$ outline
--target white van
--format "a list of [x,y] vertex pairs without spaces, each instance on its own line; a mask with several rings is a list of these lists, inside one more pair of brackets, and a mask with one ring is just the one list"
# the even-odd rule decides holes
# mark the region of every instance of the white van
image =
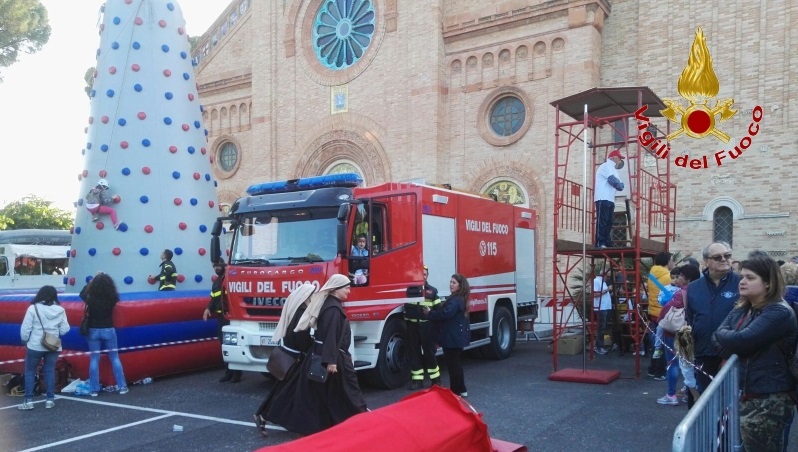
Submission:
[[71,236],[68,231],[32,230],[16,230],[14,231],[0,231],[0,293],[35,292],[44,285],[52,285],[62,292],[65,287],[65,280],[69,259]]

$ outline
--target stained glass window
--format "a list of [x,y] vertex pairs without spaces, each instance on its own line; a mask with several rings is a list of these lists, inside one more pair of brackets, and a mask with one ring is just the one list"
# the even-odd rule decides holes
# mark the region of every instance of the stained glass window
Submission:
[[325,66],[334,70],[341,70],[350,67],[363,56],[372,40],[375,29],[375,14],[372,0],[325,0],[320,8],[316,16],[313,29],[313,45],[318,59]]
[[493,132],[501,136],[510,136],[519,131],[524,123],[525,117],[525,109],[521,100],[513,96],[507,96],[495,103],[490,112],[490,126]]

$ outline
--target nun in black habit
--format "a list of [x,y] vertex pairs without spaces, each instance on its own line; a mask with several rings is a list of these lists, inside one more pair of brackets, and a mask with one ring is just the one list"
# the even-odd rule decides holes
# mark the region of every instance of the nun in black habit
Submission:
[[[288,354],[301,361],[305,358],[307,352],[313,343],[309,330],[294,331],[302,315],[305,311],[316,288],[313,284],[305,283],[296,288],[288,297],[283,307],[275,332],[272,337],[272,341],[279,343],[281,348]],[[294,364],[283,380],[276,382],[267,396],[254,415],[256,426],[261,435],[268,436],[266,424],[266,418],[272,407],[276,395],[281,393],[286,385],[298,371],[300,365]]]
[[[297,372],[285,379],[283,388],[273,396],[270,409],[263,417],[268,421],[281,426],[289,431],[305,435],[313,434],[338,424],[354,415],[367,411],[366,402],[360,390],[349,349],[352,338],[350,324],[343,310],[342,302],[349,296],[351,281],[345,275],[334,274],[316,294],[312,295],[310,304],[301,317],[294,331],[303,331],[313,328],[315,341],[307,358],[300,363]],[[320,355],[329,375],[325,382],[320,383],[307,378],[311,363],[310,354]]]

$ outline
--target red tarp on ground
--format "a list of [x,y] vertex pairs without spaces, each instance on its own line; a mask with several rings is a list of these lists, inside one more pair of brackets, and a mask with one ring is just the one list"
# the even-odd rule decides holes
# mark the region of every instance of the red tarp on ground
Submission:
[[336,426],[316,434],[283,444],[259,449],[266,452],[323,450],[327,452],[343,451],[378,450],[382,452],[433,451],[481,452],[500,451],[504,452],[527,451],[524,446],[501,442],[492,445],[487,426],[479,414],[467,403],[448,390],[434,385],[432,388],[409,395],[397,403],[370,412],[359,414]]

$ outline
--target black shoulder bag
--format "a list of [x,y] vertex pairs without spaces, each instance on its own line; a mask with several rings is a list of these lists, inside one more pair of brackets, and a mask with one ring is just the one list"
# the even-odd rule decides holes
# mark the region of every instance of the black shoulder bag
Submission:
[[89,334],[89,311],[88,306],[87,304],[84,308],[84,314],[81,322],[80,329],[79,331],[81,335],[86,336],[90,335]]
[[[307,378],[313,381],[321,383],[325,383],[329,375],[327,368],[322,361],[322,355],[317,355],[314,351],[309,358],[310,360],[310,364],[307,376]],[[341,346],[340,342],[338,348],[339,350]],[[341,339],[343,341],[343,334]],[[314,346],[315,349],[315,343]]]

